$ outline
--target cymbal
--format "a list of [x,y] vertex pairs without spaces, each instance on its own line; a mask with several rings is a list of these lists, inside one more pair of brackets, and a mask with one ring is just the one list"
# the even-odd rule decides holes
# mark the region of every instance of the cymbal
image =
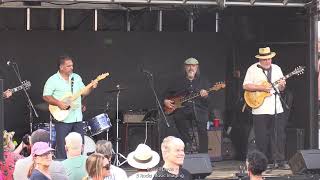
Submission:
[[108,90],[104,92],[109,93],[118,92],[119,90],[122,91],[122,90],[126,90],[129,88],[121,88],[120,86],[120,88]]
[[41,111],[49,111],[49,107],[48,103],[43,102],[43,103],[36,104],[35,107],[37,109]]

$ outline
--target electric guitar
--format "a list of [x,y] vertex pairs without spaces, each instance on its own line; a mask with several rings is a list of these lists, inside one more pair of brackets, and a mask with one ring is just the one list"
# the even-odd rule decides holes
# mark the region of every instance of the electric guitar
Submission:
[[[176,109],[184,107],[183,106],[182,104],[188,101],[196,98],[200,96],[200,92],[195,92],[197,93],[193,93],[186,96],[175,96],[168,98],[166,98],[175,102],[173,103],[175,107],[173,108],[164,107],[164,110],[165,114],[169,115],[173,113]],[[218,82],[212,87],[208,89],[207,88],[208,93],[213,91],[217,91],[221,89],[225,88],[225,85],[226,86],[224,82]]]
[[[265,98],[270,96],[275,92],[273,92],[274,90],[270,91],[272,92],[256,91],[245,91],[244,94],[244,98],[247,105],[252,108],[255,109],[259,107],[263,104]],[[303,66],[297,66],[293,71],[276,81],[272,83],[272,84],[275,88],[278,84],[280,80],[285,80],[295,75],[300,75],[304,73],[305,67]],[[259,84],[266,86],[270,86],[270,83],[266,81],[264,81]]]
[[[11,89],[8,89],[8,91],[11,91],[13,93],[20,91],[24,89],[26,90],[30,89],[31,85],[31,82],[29,81],[23,81],[21,85]],[[5,94],[3,92],[2,97],[5,98]]]
[[[72,94],[71,92],[65,93],[65,95],[59,100],[68,104],[69,106],[69,108],[65,110],[60,109],[58,106],[53,105],[49,105],[49,110],[53,117],[58,121],[62,121],[68,116],[70,111],[74,109],[78,108],[78,105],[73,102],[80,97],[85,92],[90,89],[93,85],[93,82],[90,83],[82,89],[77,92],[78,93]],[[98,76],[97,77],[94,81],[98,82],[99,81],[105,79],[108,75],[109,77],[109,73],[105,73]]]

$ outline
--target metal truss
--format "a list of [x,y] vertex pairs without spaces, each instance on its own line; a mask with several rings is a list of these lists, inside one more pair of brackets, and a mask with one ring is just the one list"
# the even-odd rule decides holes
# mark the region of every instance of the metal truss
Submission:
[[109,9],[126,10],[128,6],[131,7],[142,7],[140,8],[160,6],[173,7],[175,8],[183,6],[195,6],[199,7],[204,6],[206,7],[211,6],[216,6],[221,9],[225,8],[229,6],[261,6],[284,7],[304,7],[312,2],[312,0],[48,0],[44,1],[34,0],[2,0],[0,4],[0,8],[39,8],[78,9]]

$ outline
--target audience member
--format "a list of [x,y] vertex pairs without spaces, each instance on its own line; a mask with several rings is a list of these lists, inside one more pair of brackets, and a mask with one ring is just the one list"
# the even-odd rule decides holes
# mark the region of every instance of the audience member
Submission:
[[164,162],[164,163],[163,167],[158,169],[158,170],[154,176],[153,180],[162,180],[160,179],[169,180],[177,180],[181,179],[186,180],[191,180],[192,178],[191,174],[185,169],[181,167],[183,165],[184,157],[185,157],[184,148],[185,146],[183,141],[179,138],[177,138],[173,136],[169,136],[165,138],[164,139],[161,145],[161,149]]
[[5,129],[3,132],[3,156],[4,160],[0,162],[0,169],[5,180],[12,180],[13,178],[13,172],[15,167],[15,163],[20,159],[24,157],[19,154],[23,148],[23,147],[27,146],[22,142],[15,150],[15,145],[13,141],[14,132],[7,132]]
[[49,172],[49,165],[51,164],[52,160],[53,152],[51,152],[55,149],[50,148],[48,143],[44,142],[38,142],[33,145],[31,152],[32,158],[33,156],[33,161],[29,169],[28,176],[30,180],[51,180],[51,178]]
[[83,145],[82,138],[80,134],[76,132],[70,132],[65,138],[65,148],[67,155],[67,159],[63,161],[62,162],[63,165],[67,173],[68,177],[69,180],[80,180],[87,175],[85,167],[87,156],[83,155],[81,155],[81,153],[83,149]]
[[137,169],[137,172],[129,177],[129,180],[135,180],[142,179],[146,180],[149,179],[151,180],[156,172],[155,166],[159,163],[160,159],[160,157],[158,153],[154,151],[151,150],[151,149],[148,145],[144,144],[139,144],[136,149],[136,150],[130,153],[129,154],[127,158],[128,164],[133,167]]
[[[102,140],[98,140],[96,144],[96,152],[104,155],[106,159],[107,157],[110,163],[111,162],[112,154],[113,147],[112,149],[112,144],[110,141]],[[110,176],[107,177],[103,180],[127,180],[128,178],[126,172],[122,169],[111,164],[110,169]]]
[[104,178],[110,175],[110,164],[107,157],[106,159],[103,154],[98,153],[94,153],[89,156],[86,161],[86,170],[88,174],[88,176],[84,177],[83,180],[104,180]]
[[[26,158],[18,160],[16,163],[14,171],[13,176],[15,180],[28,180],[27,174],[28,174],[29,167],[31,166],[32,162],[32,155],[31,155]],[[52,179],[53,180],[67,180],[68,178],[65,170],[61,162],[57,161],[53,161],[50,165],[49,168],[49,172]],[[33,148],[33,144],[37,143],[38,142],[47,142],[47,144],[50,140],[49,132],[45,130],[41,129],[38,129],[32,133],[30,140],[31,149]]]
[[268,163],[268,159],[266,157],[262,152],[255,150],[250,152],[249,152],[247,156],[246,163],[248,175],[250,179],[251,180],[261,180],[263,179],[262,174],[267,168]]

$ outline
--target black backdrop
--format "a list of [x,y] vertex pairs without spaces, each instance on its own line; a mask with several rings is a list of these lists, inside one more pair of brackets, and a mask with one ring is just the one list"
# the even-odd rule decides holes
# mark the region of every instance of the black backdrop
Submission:
[[[113,111],[116,107],[116,94],[104,92],[111,89],[115,89],[117,84],[128,89],[121,92],[120,97],[120,111],[156,108],[155,100],[145,75],[141,71],[142,67],[153,73],[156,90],[160,96],[165,89],[167,84],[176,76],[182,73],[184,60],[189,57],[196,57],[200,62],[201,73],[205,74],[212,83],[224,80],[226,63],[226,41],[221,35],[214,33],[135,33],[75,32],[6,32],[0,34],[3,43],[0,44],[1,53],[1,70],[6,81],[5,88],[17,86],[18,82],[13,70],[4,64],[9,60],[14,61],[18,63],[23,79],[32,81],[32,88],[28,91],[35,105],[42,102],[42,92],[43,86],[48,77],[57,71],[56,58],[62,54],[69,54],[75,58],[75,65],[74,70],[81,75],[85,84],[103,72],[110,72],[110,77],[101,81],[98,87],[86,100],[88,110],[85,114],[85,120],[103,112],[108,101]],[[16,94],[5,102],[5,129],[16,130],[18,134],[28,132],[28,110],[26,106],[26,100],[22,92]],[[224,94],[222,90],[211,98],[211,108],[224,109]],[[48,122],[48,113],[39,112],[41,117],[34,122]]]

